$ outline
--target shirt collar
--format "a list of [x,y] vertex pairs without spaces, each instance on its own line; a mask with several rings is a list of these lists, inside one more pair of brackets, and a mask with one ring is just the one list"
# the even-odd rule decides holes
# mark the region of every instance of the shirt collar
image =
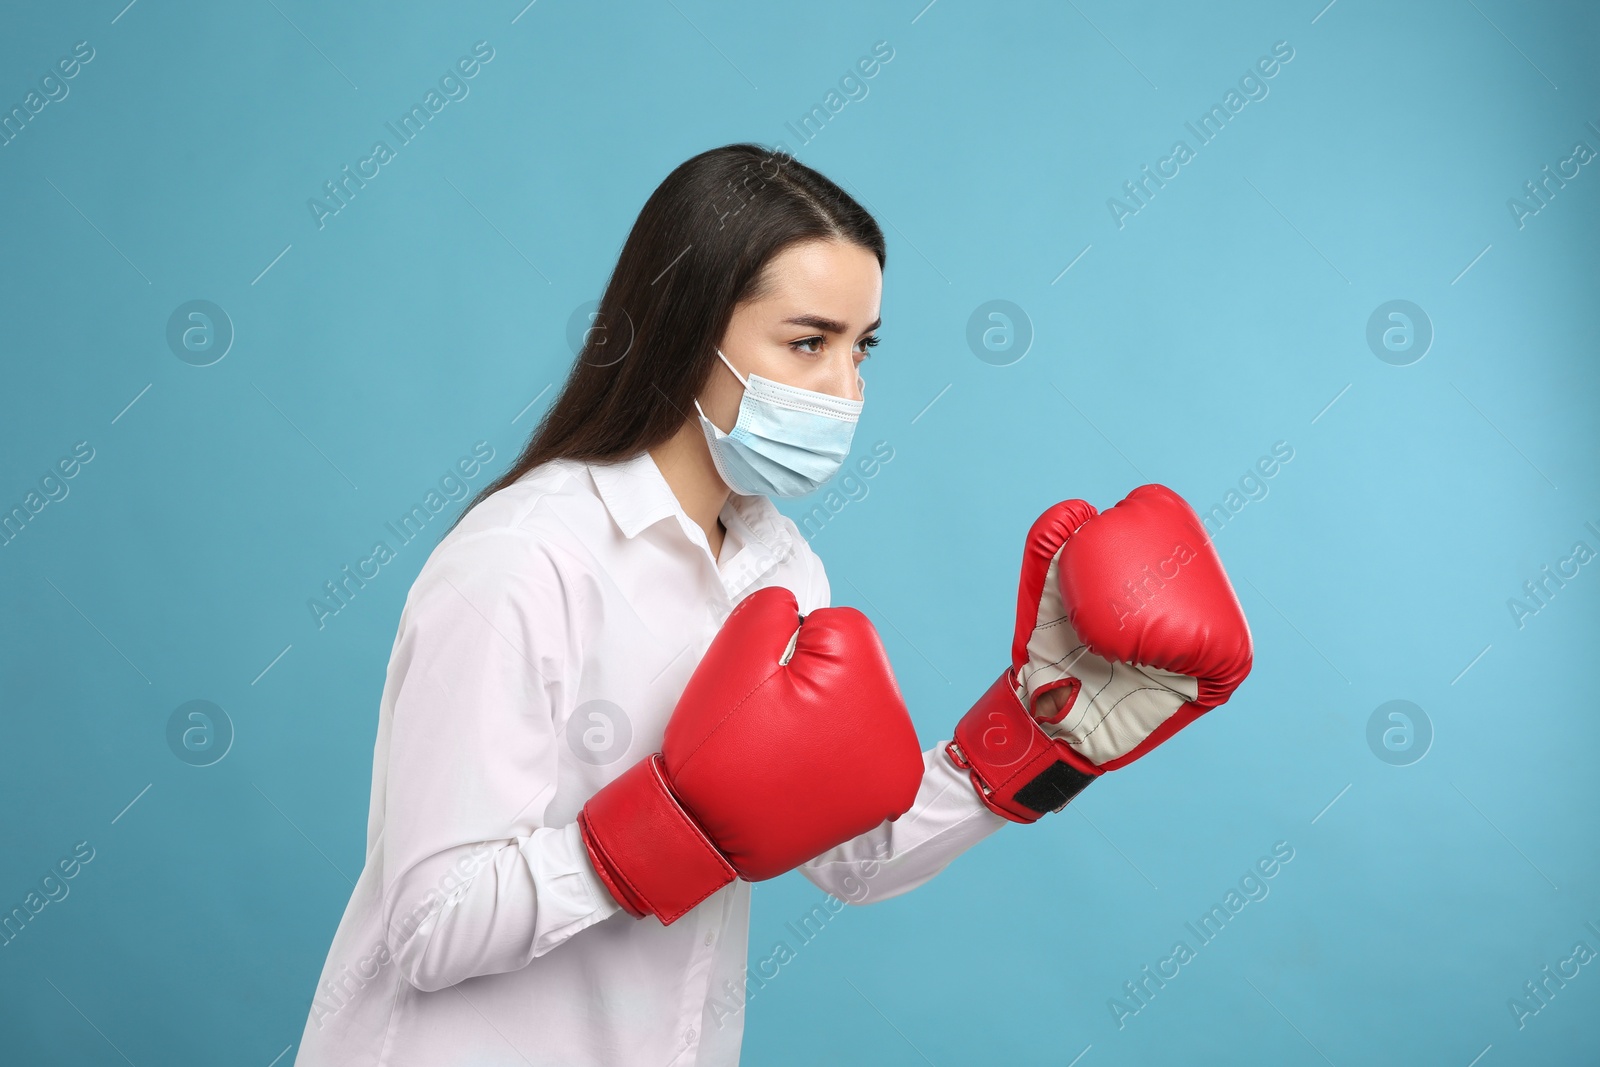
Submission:
[[646,450],[631,458],[614,461],[588,461],[586,465],[593,478],[600,497],[620,531],[630,539],[643,529],[681,509],[650,453]]
[[[631,539],[642,530],[663,519],[676,515],[686,530],[692,525],[649,451],[645,450],[624,460],[586,462],[601,499],[623,535]],[[766,495],[745,495],[731,492],[720,514],[725,526],[732,527],[736,520],[747,528],[751,537],[765,546],[781,561],[794,553],[794,543],[776,508]]]

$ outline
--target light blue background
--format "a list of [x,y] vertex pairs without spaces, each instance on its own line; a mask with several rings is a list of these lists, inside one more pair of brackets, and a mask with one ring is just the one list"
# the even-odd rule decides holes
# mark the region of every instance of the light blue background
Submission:
[[[1506,203],[1581,140],[1600,149],[1600,15],[1591,3],[1463,2],[938,4],[535,3],[181,4],[10,5],[0,30],[0,104],[9,110],[80,39],[96,56],[0,155],[5,423],[0,505],[10,509],[80,440],[96,455],[0,556],[5,614],[2,909],[13,908],[80,839],[96,856],[0,956],[0,1060],[34,1064],[263,1064],[298,1044],[315,980],[362,859],[378,698],[402,598],[455,505],[319,631],[306,605],[482,439],[508,464],[571,363],[567,323],[599,291],[642,201],[682,159],[728,141],[781,142],[864,200],[888,235],[882,334],[856,449],[887,440],[895,456],[815,537],[839,602],[863,607],[883,632],[925,745],[937,742],[1005,664],[1022,534],[1045,505],[1075,495],[1107,508],[1138,483],[1159,480],[1208,509],[1281,440],[1295,455],[1216,537],[1257,641],[1255,671],[1230,704],[1034,827],[1007,826],[910,896],[840,914],[803,947],[786,929],[822,897],[796,874],[756,887],[752,961],[784,937],[797,954],[751,1003],[747,1063],[1001,1063],[1568,1064],[1596,1058],[1600,964],[1590,963],[1520,1030],[1507,1002],[1581,940],[1600,951],[1594,674],[1600,566],[1591,562],[1519,630],[1506,603],[1600,524],[1596,429],[1600,163],[1590,163],[1520,228]],[[322,230],[305,203],[481,39],[496,57]],[[1280,840],[1294,861],[1121,1030],[1107,1005]],[[1279,40],[1295,57],[1120,230],[1106,202],[1157,160]],[[191,698],[219,703],[237,731],[226,758],[196,769],[168,750],[167,717]],[[224,307],[238,334],[224,360],[196,368],[167,348],[167,317],[192,298]],[[1437,334],[1419,363],[1390,366],[1366,346],[1367,318],[1392,298],[1420,304]],[[1394,698],[1424,708],[1436,736],[1421,762],[1392,767],[1368,748],[1368,716]],[[1019,305],[1034,339],[1020,361],[998,367],[968,347],[969,319],[996,298]],[[791,129],[880,40],[894,57],[805,144]]]

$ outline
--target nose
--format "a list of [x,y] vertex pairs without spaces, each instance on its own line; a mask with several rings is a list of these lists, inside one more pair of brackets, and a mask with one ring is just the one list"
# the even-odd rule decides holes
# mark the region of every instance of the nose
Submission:
[[826,383],[826,391],[831,395],[854,401],[864,400],[864,380],[861,376],[852,355],[847,355],[842,366],[831,375]]

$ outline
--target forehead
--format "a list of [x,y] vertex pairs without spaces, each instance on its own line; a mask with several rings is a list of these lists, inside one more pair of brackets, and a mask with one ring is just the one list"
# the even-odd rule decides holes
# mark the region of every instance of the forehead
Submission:
[[874,253],[858,245],[834,240],[810,240],[791,245],[770,260],[765,271],[768,293],[757,302],[766,310],[784,314],[794,312],[819,314],[861,325],[877,317],[882,287],[882,273]]

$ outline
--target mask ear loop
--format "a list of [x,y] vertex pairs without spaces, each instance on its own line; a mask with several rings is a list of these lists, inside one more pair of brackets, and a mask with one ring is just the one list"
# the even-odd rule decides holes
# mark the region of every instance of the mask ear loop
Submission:
[[748,388],[748,379],[740,374],[726,357],[719,349],[716,349],[717,354],[722,361],[741,383],[744,387]]
[[[744,387],[748,390],[748,378],[741,376],[718,347],[716,351],[718,356]],[[861,394],[861,398],[864,402],[865,386],[865,379],[857,369],[857,376],[858,390]]]
[[[748,383],[747,379],[740,375],[733,366],[721,352],[719,347],[715,350],[718,356],[722,361],[741,383],[742,386],[748,389]],[[704,418],[710,421],[699,404],[698,397],[695,397],[693,401],[699,415]]]

